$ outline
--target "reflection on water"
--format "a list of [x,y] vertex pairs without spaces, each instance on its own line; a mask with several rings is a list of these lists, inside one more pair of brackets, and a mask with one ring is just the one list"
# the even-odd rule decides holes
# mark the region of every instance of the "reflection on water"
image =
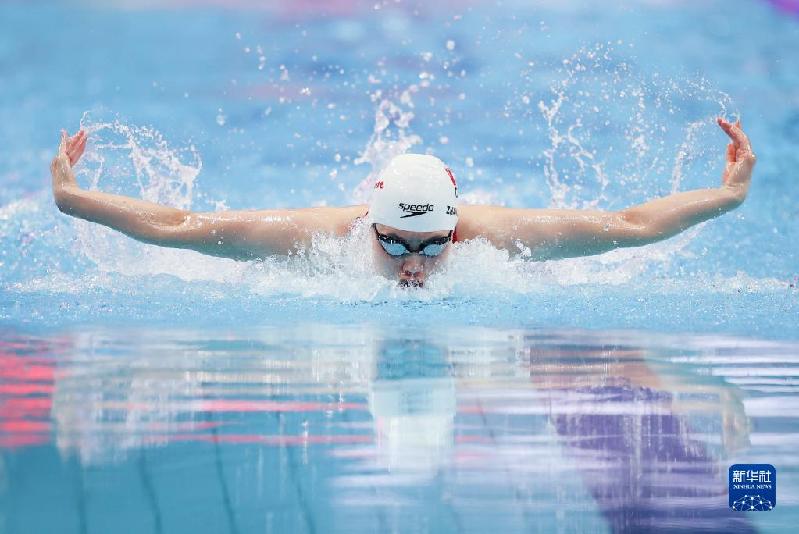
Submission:
[[[307,325],[298,328],[216,332],[133,330],[125,332],[96,330],[47,337],[4,331],[0,353],[0,529],[6,532],[85,531],[247,532],[358,531],[581,531],[696,530],[744,532],[786,528],[795,506],[798,345],[712,337],[681,338],[652,334],[470,329],[438,331]],[[739,514],[727,509],[726,471],[734,462],[772,462],[780,472],[779,504],[773,515]],[[46,501],[53,514],[37,513]]]

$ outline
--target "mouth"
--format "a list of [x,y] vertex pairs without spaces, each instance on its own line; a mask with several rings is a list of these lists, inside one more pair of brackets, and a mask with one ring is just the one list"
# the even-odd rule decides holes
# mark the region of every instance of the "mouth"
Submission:
[[410,280],[404,279],[399,281],[399,286],[407,288],[423,288],[425,282],[417,280]]

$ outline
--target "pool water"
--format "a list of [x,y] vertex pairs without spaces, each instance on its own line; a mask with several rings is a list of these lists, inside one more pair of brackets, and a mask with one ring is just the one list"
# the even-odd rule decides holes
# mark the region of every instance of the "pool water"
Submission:
[[[83,328],[78,332],[44,336],[6,330],[3,345],[3,527],[6,532],[397,532],[710,531],[787,531],[796,517],[796,429],[799,419],[795,396],[799,343],[709,335],[676,336],[646,332],[537,329],[372,327],[311,324],[286,328],[222,329]],[[727,506],[726,470],[729,464],[762,462],[778,466],[779,496],[774,513],[750,514],[732,512]]]
[[[645,531],[790,532],[798,519],[799,369],[799,190],[795,186],[799,152],[799,17],[790,2],[533,2],[333,2],[127,2],[0,2],[0,240],[0,532],[632,532]],[[617,209],[674,191],[718,185],[726,140],[713,122],[716,115],[741,116],[759,159],[749,197],[740,209],[660,244],[578,259],[533,264],[479,242],[457,244],[447,265],[421,290],[405,290],[373,273],[363,227],[344,239],[321,238],[299,256],[244,263],[147,246],[59,213],[52,202],[47,169],[62,127],[90,131],[86,155],[76,170],[82,185],[198,210],[340,205],[364,201],[375,174],[392,155],[408,151],[434,153],[453,167],[466,203]],[[734,463],[770,463],[778,470],[777,507],[769,513],[734,513],[727,506],[727,469]]]

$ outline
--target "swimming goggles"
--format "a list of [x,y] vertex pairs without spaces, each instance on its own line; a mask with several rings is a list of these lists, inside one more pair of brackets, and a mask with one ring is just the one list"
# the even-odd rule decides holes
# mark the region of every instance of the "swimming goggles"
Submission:
[[381,234],[373,223],[373,227],[378,241],[386,253],[394,257],[399,257],[413,253],[417,253],[429,257],[434,257],[441,254],[451,239],[452,235],[452,231],[449,232],[447,236],[435,237],[420,243],[418,247],[413,248],[405,241],[395,236]]

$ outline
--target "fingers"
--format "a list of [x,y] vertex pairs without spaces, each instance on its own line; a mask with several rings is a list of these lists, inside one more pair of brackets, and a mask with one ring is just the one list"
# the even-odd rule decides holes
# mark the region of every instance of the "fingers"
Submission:
[[63,154],[66,153],[67,145],[67,140],[68,140],[66,131],[62,129],[61,132],[61,136],[58,151],[59,154]]
[[739,156],[743,157],[751,153],[751,146],[748,138],[741,128],[739,119],[736,124],[732,124],[722,118],[718,118],[717,121],[719,125],[732,140],[736,150],[736,160],[737,160]]
[[739,168],[749,177],[756,162],[755,156],[752,152],[751,146],[748,138],[741,128],[740,118],[733,124],[720,117],[716,120],[719,125],[731,139],[731,143],[728,144],[726,152],[726,161],[727,165],[722,178],[725,184],[730,180],[736,181],[732,176],[737,172],[735,168]]
[[85,131],[83,130],[82,130],[78,133],[81,135],[79,145],[81,153],[85,147],[87,139],[87,135]]
[[57,159],[64,159],[70,166],[75,164],[79,160],[85,149],[87,137],[86,131],[81,129],[73,136],[69,136],[66,130],[62,129],[60,143],[59,145]]
[[78,139],[70,155],[70,161],[72,165],[75,165],[82,155],[85,149],[86,141],[86,137],[85,135]]
[[84,151],[87,138],[85,130],[81,130],[69,139],[68,137],[67,143],[66,154],[68,157],[71,165],[74,165],[80,158]]
[[69,147],[74,151],[83,144],[85,147],[86,137],[85,132],[82,130],[70,139],[71,146]]
[[61,132],[61,142],[59,148],[60,151],[63,146],[63,151],[67,152],[70,150],[74,142],[74,136],[70,136],[66,130],[62,129]]
[[736,140],[736,136],[734,132],[734,126],[730,123],[724,119],[719,117],[717,120],[718,124],[727,135],[735,142]]
[[78,132],[73,136],[69,138],[69,142],[72,146],[76,146],[81,140],[85,139],[85,131],[81,130]]

